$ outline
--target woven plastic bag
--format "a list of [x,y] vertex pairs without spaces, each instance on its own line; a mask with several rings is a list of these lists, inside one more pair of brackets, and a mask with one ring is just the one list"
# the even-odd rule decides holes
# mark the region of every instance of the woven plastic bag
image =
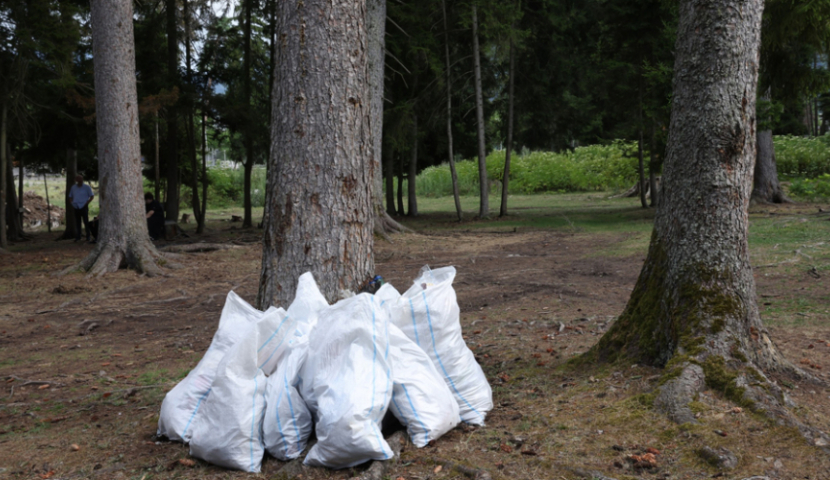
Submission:
[[392,367],[389,357],[388,329],[389,321],[385,310],[378,306],[373,295],[361,294],[339,302],[321,312],[317,326],[311,333],[308,356],[303,368],[302,394],[315,413],[317,441],[304,460],[305,465],[335,468],[347,468],[372,460],[386,460],[392,458],[393,453],[381,434],[381,422],[387,411],[392,392]]
[[493,407],[491,388],[480,366],[464,341],[460,321],[460,310],[452,284],[456,274],[454,266],[433,270],[424,268],[412,287],[401,296],[396,306],[390,310],[393,324],[397,326],[427,354],[453,394],[459,407],[461,418],[464,422],[475,425],[484,425],[486,415]]
[[250,305],[231,290],[228,295],[220,317],[218,328],[207,351],[196,367],[191,370],[186,377],[167,394],[161,406],[157,435],[166,437],[173,441],[189,442],[192,435],[192,425],[202,404],[209,394],[218,365],[231,347],[236,344],[249,328],[263,317],[263,313]]

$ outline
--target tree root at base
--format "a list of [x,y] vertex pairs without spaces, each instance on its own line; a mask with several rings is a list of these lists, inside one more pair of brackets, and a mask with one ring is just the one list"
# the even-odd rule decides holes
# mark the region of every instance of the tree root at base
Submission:
[[151,277],[163,275],[160,265],[172,269],[179,268],[180,265],[168,262],[169,257],[157,250],[154,245],[148,240],[137,245],[128,246],[126,250],[118,246],[102,242],[97,244],[95,249],[84,259],[77,264],[69,267],[58,273],[59,277],[77,271],[85,272],[87,277],[100,277],[107,273],[113,273],[120,269],[125,267],[134,269],[140,273]]
[[[766,416],[779,425],[797,428],[804,438],[812,445],[830,452],[830,438],[823,432],[802,422],[791,410],[797,406],[776,382],[772,381],[751,362],[730,361],[731,365],[725,366],[723,371],[712,374],[715,378],[708,378],[705,366],[713,357],[721,357],[715,354],[711,354],[700,362],[687,362],[680,367],[680,372],[676,377],[669,380],[657,389],[653,406],[677,423],[698,423],[689,405],[698,393],[709,387],[724,394],[730,400]],[[785,360],[779,371],[792,373],[807,381],[811,379],[820,384],[825,383],[799,369]],[[724,382],[723,372],[730,371],[728,381]]]
[[374,233],[391,243],[391,239],[390,234],[399,233],[414,233],[414,231],[404,226],[395,220],[385,211],[379,211],[381,212],[376,212],[374,226]]

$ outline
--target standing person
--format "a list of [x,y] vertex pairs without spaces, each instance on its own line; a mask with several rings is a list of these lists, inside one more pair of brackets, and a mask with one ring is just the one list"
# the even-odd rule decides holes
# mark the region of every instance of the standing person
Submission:
[[94,193],[90,186],[84,183],[84,178],[80,175],[76,175],[75,180],[76,184],[70,188],[69,199],[75,212],[75,218],[76,234],[75,243],[81,239],[81,227],[82,221],[85,231],[87,241],[91,241],[91,233],[88,215],[88,206],[94,198]]
[[154,199],[153,194],[148,192],[145,195],[146,217],[147,221],[149,235],[152,241],[161,238],[164,234],[164,210],[160,203]]

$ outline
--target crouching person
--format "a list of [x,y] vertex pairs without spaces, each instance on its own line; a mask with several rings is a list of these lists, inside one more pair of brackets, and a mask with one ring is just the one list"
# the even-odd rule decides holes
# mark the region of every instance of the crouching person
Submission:
[[154,241],[163,237],[165,224],[164,211],[160,203],[154,199],[153,193],[149,193],[145,193],[145,203],[147,224],[150,238]]

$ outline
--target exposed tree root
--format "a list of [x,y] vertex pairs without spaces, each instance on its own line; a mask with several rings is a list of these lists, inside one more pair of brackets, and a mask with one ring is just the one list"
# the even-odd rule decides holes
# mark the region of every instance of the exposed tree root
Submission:
[[750,206],[765,205],[788,204],[794,204],[797,203],[782,193],[774,194],[772,199],[768,199],[761,195],[754,191],[750,198]]
[[235,245],[211,243],[198,243],[192,244],[171,245],[163,247],[157,250],[164,252],[189,253],[196,253],[216,251],[241,248]]
[[491,480],[491,475],[487,472],[483,470],[467,467],[448,460],[438,458],[433,461],[448,470],[473,480]]
[[393,452],[393,458],[385,461],[373,461],[369,467],[359,478],[359,480],[383,480],[386,476],[389,466],[397,463],[400,457],[400,453],[407,440],[404,431],[398,431],[386,439]]
[[[655,407],[677,423],[698,423],[689,405],[697,395],[708,387],[723,394],[727,399],[743,407],[765,415],[778,424],[797,428],[810,444],[830,451],[830,437],[819,430],[802,422],[790,409],[797,407],[778,384],[767,377],[754,363],[735,358],[728,359],[716,353],[706,352],[674,368],[667,375],[675,375],[657,389],[654,403]],[[826,383],[793,365],[785,359],[774,359],[778,366],[771,371],[794,375],[801,379],[820,384]],[[740,353],[732,356],[744,357]]]
[[374,233],[391,243],[391,239],[390,234],[399,233],[414,233],[414,231],[404,226],[395,220],[384,210],[380,210],[376,212],[374,226]]
[[78,264],[64,269],[59,275],[63,275],[77,271],[86,272],[88,277],[100,277],[107,273],[113,273],[122,268],[132,268],[142,274],[152,277],[164,274],[159,266],[163,266],[173,269],[181,266],[168,262],[167,256],[155,249],[152,243],[146,241],[129,247],[125,249],[115,245],[101,242],[97,244],[94,250],[83,260]]

